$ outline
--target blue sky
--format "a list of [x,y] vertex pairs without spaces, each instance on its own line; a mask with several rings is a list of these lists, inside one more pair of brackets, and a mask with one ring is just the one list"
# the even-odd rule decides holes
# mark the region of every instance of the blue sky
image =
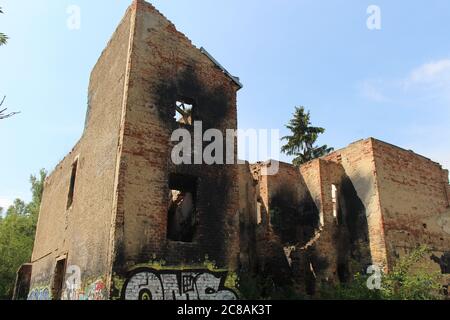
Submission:
[[[291,116],[294,106],[303,105],[311,110],[313,123],[328,129],[319,141],[339,149],[356,140],[372,136],[420,153],[450,168],[450,39],[450,0],[417,1],[347,0],[245,0],[154,0],[153,4],[199,47],[203,46],[233,74],[240,77],[245,87],[238,94],[239,128],[255,128],[282,129]],[[20,110],[22,114],[0,122],[0,206],[6,207],[16,197],[30,200],[28,177],[43,167],[51,171],[70,150],[81,135],[85,117],[89,73],[124,13],[131,0],[32,0],[0,0],[5,14],[0,16],[0,31],[10,35],[9,45],[0,47],[0,96],[7,95],[6,105],[11,111]],[[369,30],[365,24],[369,16],[366,11],[371,3],[381,8],[381,30]],[[80,30],[70,30],[67,26],[69,5],[77,5],[81,10]]]

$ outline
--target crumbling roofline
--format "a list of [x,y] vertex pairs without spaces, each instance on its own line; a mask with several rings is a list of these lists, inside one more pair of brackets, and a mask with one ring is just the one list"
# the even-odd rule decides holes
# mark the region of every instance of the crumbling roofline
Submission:
[[241,83],[239,78],[232,75],[214,58],[211,54],[207,52],[207,50],[203,47],[200,48],[201,53],[202,53],[205,55],[226,75],[237,85],[238,85],[239,89],[241,89],[243,88],[243,84]]

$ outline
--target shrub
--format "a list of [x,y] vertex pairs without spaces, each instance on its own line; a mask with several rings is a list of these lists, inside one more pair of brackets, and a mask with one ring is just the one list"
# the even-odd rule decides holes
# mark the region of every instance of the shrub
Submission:
[[320,290],[320,298],[328,299],[367,300],[385,299],[386,300],[439,300],[444,298],[442,293],[441,274],[437,273],[431,273],[427,271],[416,268],[418,263],[430,253],[430,249],[426,246],[420,246],[407,255],[399,259],[389,274],[381,274],[381,288],[372,290],[368,288],[367,284],[370,279],[371,275],[356,274],[350,283],[331,286],[329,285],[323,285]]

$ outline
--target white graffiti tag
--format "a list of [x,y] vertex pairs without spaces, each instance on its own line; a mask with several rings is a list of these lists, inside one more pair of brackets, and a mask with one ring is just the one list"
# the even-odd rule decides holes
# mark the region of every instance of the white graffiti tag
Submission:
[[367,274],[371,274],[372,275],[368,277],[366,284],[368,289],[371,290],[381,290],[382,272],[380,267],[376,265],[372,265],[367,268]]
[[236,300],[238,297],[233,291],[223,286],[224,278],[226,274],[213,273],[209,271],[202,270],[198,271],[161,271],[149,269],[142,269],[135,272],[129,279],[124,286],[123,297],[126,300]]

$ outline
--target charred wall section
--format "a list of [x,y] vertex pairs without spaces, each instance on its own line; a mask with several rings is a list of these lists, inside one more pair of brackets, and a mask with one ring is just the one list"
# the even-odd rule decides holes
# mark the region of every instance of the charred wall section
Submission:
[[320,210],[320,225],[316,233],[305,246],[299,248],[293,253],[295,273],[299,282],[305,285],[304,290],[309,294],[314,294],[317,287],[324,283],[346,282],[350,280],[350,275],[360,271],[367,262],[371,260],[369,245],[368,225],[365,206],[354,187],[353,183],[340,163],[322,159],[318,159],[301,167],[302,174]]
[[241,257],[250,258],[251,271],[273,280],[275,284],[281,286],[293,284],[292,263],[290,252],[292,248],[302,246],[313,237],[319,222],[319,212],[315,203],[305,185],[298,169],[284,163],[280,163],[280,168],[277,174],[272,176],[263,176],[264,168],[269,165],[265,162],[252,165],[243,165],[240,169],[241,234]]
[[[163,268],[202,265],[206,260],[225,270],[237,270],[239,251],[239,203],[237,166],[218,164],[193,164],[195,153],[193,145],[190,154],[192,163],[174,164],[171,158],[172,148],[179,142],[171,142],[171,134],[178,128],[186,129],[194,140],[195,133],[201,135],[209,128],[215,128],[222,132],[225,140],[226,129],[237,128],[236,111],[236,92],[240,88],[197,48],[151,5],[142,1],[137,1],[135,29],[131,53],[131,66],[126,105],[117,192],[118,202],[114,238],[114,275],[119,278],[125,277],[132,268],[158,261]],[[174,191],[190,194],[195,204],[195,216],[190,220],[193,224],[192,235],[173,240],[168,232],[172,219],[169,214],[171,204],[170,195]],[[176,122],[176,104],[178,100],[188,101],[192,106],[192,124]],[[186,179],[190,181],[186,189],[182,183],[170,183],[174,176],[179,181]],[[194,121],[202,121],[202,128],[196,131]],[[184,197],[181,202],[187,203]]]
[[338,186],[340,190],[338,200],[338,212],[337,212],[335,237],[337,244],[337,268],[338,278],[340,282],[346,282],[351,280],[352,276],[358,272],[365,273],[368,266],[372,264],[371,254],[369,247],[369,240],[367,216],[366,209],[362,201],[358,196],[353,184],[349,178],[344,176]]
[[[277,175],[262,176],[265,163],[248,166],[248,172],[245,179],[241,178],[241,211],[249,217],[261,215],[267,218],[251,218],[242,229],[245,235],[241,235],[241,250],[248,252],[249,248],[256,252],[254,264],[259,273],[267,275],[281,285],[289,283],[295,285],[306,294],[315,294],[317,288],[323,283],[346,282],[350,280],[350,276],[363,270],[372,263],[367,200],[362,197],[361,186],[369,187],[373,180],[366,181],[356,180],[353,172],[349,171],[352,177],[347,174],[340,158],[340,162],[322,159],[315,160],[299,168],[281,162]],[[244,237],[248,241],[243,243]]]

